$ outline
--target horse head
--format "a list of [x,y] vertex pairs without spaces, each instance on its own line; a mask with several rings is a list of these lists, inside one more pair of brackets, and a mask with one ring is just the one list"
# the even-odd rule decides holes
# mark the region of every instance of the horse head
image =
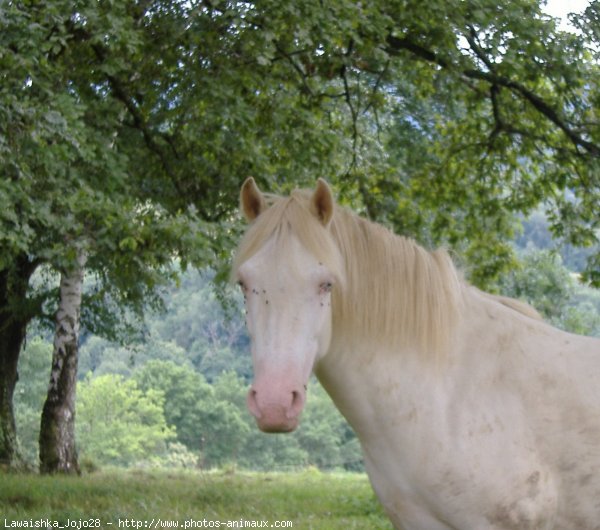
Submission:
[[241,189],[241,209],[250,226],[240,246],[233,269],[234,276],[241,288],[245,299],[246,323],[250,338],[254,372],[254,379],[247,397],[248,409],[255,418],[260,429],[266,432],[288,432],[296,429],[305,401],[308,381],[317,360],[327,352],[331,338],[332,321],[331,298],[334,285],[340,280],[338,257],[328,231],[334,211],[334,201],[330,188],[323,180],[319,180],[315,190],[309,195],[299,191],[284,199],[262,195],[253,178],[248,178]]

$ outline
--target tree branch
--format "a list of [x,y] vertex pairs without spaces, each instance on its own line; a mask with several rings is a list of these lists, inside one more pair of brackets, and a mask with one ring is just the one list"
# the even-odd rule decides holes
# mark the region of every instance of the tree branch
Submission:
[[[128,92],[123,82],[113,75],[107,74],[106,77],[109,83],[115,98],[123,103],[133,120],[134,127],[141,132],[146,145],[158,158],[164,171],[171,179],[174,184],[178,186],[174,171],[168,158],[161,147],[157,142],[154,135],[132,96]],[[100,46],[95,43],[92,47],[98,59],[102,62],[106,60],[106,51]],[[172,142],[168,137],[165,139],[176,157],[177,153]]]
[[314,96],[314,93],[307,80],[308,76],[306,72],[299,66],[293,58],[294,52],[288,53],[284,50],[276,43],[276,49],[280,56],[286,60],[293,68],[298,74],[301,80],[303,89],[311,96]]
[[[353,152],[352,161],[346,173],[349,174],[352,168],[356,166],[357,160],[358,130],[358,112],[353,103],[347,75],[347,67],[345,62],[340,69],[340,73],[343,83],[346,102],[350,111],[352,122],[352,150]],[[353,48],[353,41],[351,39],[346,55],[347,58],[351,53]]]
[[[585,139],[567,124],[566,120],[560,116],[559,112],[543,99],[520,83],[495,73],[492,68],[489,72],[470,68],[458,69],[462,75],[467,78],[486,82],[490,84],[509,89],[525,100],[536,110],[561,130],[574,145],[583,149],[594,158],[600,158],[600,146]],[[420,59],[437,65],[445,69],[457,68],[440,55],[405,37],[397,37],[388,35],[386,52],[397,56],[401,51],[407,51]],[[468,37],[475,45],[474,50],[488,68],[493,65],[480,57],[479,53],[483,54],[482,50],[478,47],[472,37]]]
[[464,35],[468,43],[475,54],[479,59],[483,62],[490,72],[494,71],[494,66],[488,57],[484,52],[477,41],[477,33],[474,27],[469,25],[468,25],[469,33]]

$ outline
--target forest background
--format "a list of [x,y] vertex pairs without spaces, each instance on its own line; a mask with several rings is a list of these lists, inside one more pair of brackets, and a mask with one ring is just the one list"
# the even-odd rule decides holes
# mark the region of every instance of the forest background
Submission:
[[[315,379],[311,380],[307,406],[300,426],[294,434],[277,436],[260,433],[246,409],[245,396],[252,377],[251,360],[239,293],[226,289],[234,304],[224,305],[222,290],[214,285],[214,272],[190,270],[182,275],[180,284],[164,292],[165,312],[147,315],[143,340],[124,346],[87,333],[81,338],[77,406],[77,438],[83,467],[90,470],[105,466],[212,468],[265,470],[294,470],[313,466],[323,470],[364,471],[360,447],[352,430]],[[500,292],[531,302],[553,325],[573,332],[600,337],[600,291],[579,284],[577,271],[582,266],[584,254],[568,247],[557,253],[542,215],[535,215],[524,223],[525,229],[514,245],[523,264],[499,283]],[[48,368],[52,355],[52,336],[31,332],[20,362],[21,375],[15,398],[18,429],[22,449],[29,466],[37,466],[40,415],[46,394]]]
[[53,2],[8,1],[0,5],[0,422],[0,463],[12,467],[42,459],[42,470],[56,471],[61,453],[69,456],[62,470],[77,470],[76,438],[81,460],[93,465],[165,464],[266,468],[274,465],[361,468],[357,440],[315,383],[302,427],[293,437],[259,436],[243,408],[243,396],[250,374],[247,344],[236,307],[224,282],[231,253],[243,227],[236,214],[239,182],[253,174],[263,189],[282,193],[324,177],[332,183],[342,204],[430,247],[446,245],[472,284],[528,300],[557,325],[581,333],[598,334],[598,295],[591,287],[600,285],[600,87],[600,1],[593,1],[564,29],[533,0],[515,0],[505,5],[485,0],[431,2],[426,11],[420,1],[253,2],[156,0]]

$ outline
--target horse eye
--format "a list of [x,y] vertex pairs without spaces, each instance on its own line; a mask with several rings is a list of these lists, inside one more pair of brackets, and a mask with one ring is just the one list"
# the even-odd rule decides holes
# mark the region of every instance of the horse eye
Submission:
[[239,280],[237,283],[241,290],[244,292],[248,289],[247,288],[245,284],[242,280]]
[[320,294],[323,294],[330,293],[333,287],[333,283],[331,282],[324,282],[320,284],[320,290],[319,288]]

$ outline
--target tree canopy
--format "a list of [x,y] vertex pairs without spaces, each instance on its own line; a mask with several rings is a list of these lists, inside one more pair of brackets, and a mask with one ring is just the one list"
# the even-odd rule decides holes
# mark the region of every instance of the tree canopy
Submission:
[[[434,244],[446,241],[472,263],[474,279],[483,284],[510,260],[504,241],[514,228],[514,213],[528,213],[542,202],[547,208],[553,233],[583,246],[597,242],[600,156],[597,22],[600,10],[597,0],[573,20],[579,33],[562,32],[535,0],[517,0],[507,7],[485,0],[438,2],[426,9],[414,1],[354,3],[349,0],[245,3],[221,1],[154,0],[119,2],[10,2],[2,6],[0,125],[1,184],[0,263],[7,269],[21,256],[59,266],[74,257],[67,243],[81,239],[90,250],[88,268],[97,272],[113,295],[128,303],[152,289],[174,254],[186,261],[207,263],[232,237],[229,225],[241,179],[251,173],[272,188],[291,187],[323,176],[339,183],[341,197],[377,219]],[[597,281],[597,255],[591,259],[587,277]]]
[[[542,202],[547,205],[554,234],[585,246],[597,240],[600,146],[597,24],[600,8],[597,0],[573,20],[579,33],[562,32],[535,0],[517,0],[508,7],[486,0],[437,2],[427,8],[415,1],[354,3],[349,0],[247,3],[218,1],[157,0],[138,2],[10,2],[2,8],[2,165],[4,174],[3,260],[36,247],[45,259],[64,259],[64,238],[85,235],[98,250],[89,267],[112,273],[109,282],[125,290],[141,283],[122,278],[139,273],[147,263],[160,264],[161,241],[187,259],[192,249],[208,245],[215,234],[203,223],[228,220],[235,205],[239,181],[250,173],[274,187],[294,186],[322,175],[340,183],[341,194],[356,205],[361,203],[370,215],[433,242],[448,241],[483,269],[475,278],[494,273],[506,256],[498,244],[512,229],[513,212],[528,212]],[[201,232],[198,238],[185,238],[176,218],[183,214]],[[70,219],[69,235],[64,234],[65,218]],[[224,233],[212,243],[226,244]],[[594,266],[587,273],[595,280]]]

